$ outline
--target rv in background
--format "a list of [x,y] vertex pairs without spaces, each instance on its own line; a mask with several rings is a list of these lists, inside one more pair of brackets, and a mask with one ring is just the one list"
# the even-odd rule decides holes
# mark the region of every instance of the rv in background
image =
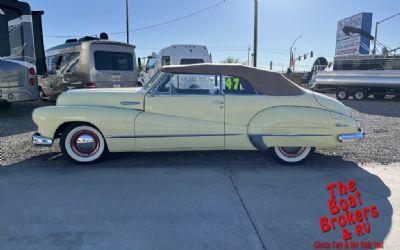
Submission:
[[23,101],[35,100],[39,98],[37,75],[46,71],[44,59],[44,53],[42,24],[41,19],[42,11],[31,11],[29,4],[13,0],[1,0],[0,5],[0,107],[11,108],[11,103]]
[[137,86],[138,80],[138,69],[136,64],[135,47],[132,45],[118,42],[108,41],[108,34],[102,33],[99,38],[91,37],[84,37],[80,39],[70,39],[64,44],[51,48],[46,51],[46,62],[48,70],[40,79],[40,96],[42,100],[55,100],[59,94],[69,89],[86,88],[109,88],[132,87]]
[[162,66],[171,65],[183,65],[190,64],[207,63],[211,63],[211,58],[208,50],[206,46],[202,45],[172,45],[168,47],[161,50],[159,54],[154,53],[150,56],[148,56],[146,61],[144,70],[141,73],[139,79],[139,84],[144,85],[149,81]]

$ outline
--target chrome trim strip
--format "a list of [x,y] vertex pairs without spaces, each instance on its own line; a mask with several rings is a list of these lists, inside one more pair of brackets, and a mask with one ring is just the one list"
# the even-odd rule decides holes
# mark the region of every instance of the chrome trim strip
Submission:
[[361,140],[365,138],[365,133],[361,131],[361,132],[354,133],[350,134],[342,134],[338,136],[338,140],[343,143],[355,142],[356,141]]
[[329,134],[252,134],[249,136],[259,136],[276,137],[283,136],[294,137],[298,137],[315,136],[333,136]]
[[336,126],[334,127],[345,128],[343,127],[348,127],[351,125],[343,123],[338,123],[334,125]]
[[119,103],[122,105],[126,105],[124,106],[133,105],[139,105],[142,103],[140,102],[123,101]]
[[138,139],[143,138],[173,138],[192,137],[206,137],[225,136],[237,136],[242,134],[172,134],[170,135],[109,135],[105,137],[108,138],[117,138],[121,139],[134,138]]
[[44,146],[51,147],[53,143],[52,139],[44,137],[42,137],[39,133],[35,133],[32,137],[32,143],[36,146]]

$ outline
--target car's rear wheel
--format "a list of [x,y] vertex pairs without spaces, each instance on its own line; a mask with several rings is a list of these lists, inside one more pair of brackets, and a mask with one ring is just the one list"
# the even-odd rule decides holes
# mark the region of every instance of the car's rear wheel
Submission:
[[95,128],[91,126],[85,125],[71,125],[65,129],[61,136],[60,143],[61,149],[64,155],[74,162],[80,164],[87,164],[96,162],[100,160],[108,152],[107,148],[106,143],[101,133]]
[[279,162],[284,164],[289,165],[299,164],[307,160],[314,150],[314,148],[310,147],[274,147],[272,151],[274,153],[275,159]]

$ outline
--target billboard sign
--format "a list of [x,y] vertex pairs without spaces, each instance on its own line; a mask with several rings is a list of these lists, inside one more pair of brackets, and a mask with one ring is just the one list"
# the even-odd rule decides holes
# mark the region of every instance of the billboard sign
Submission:
[[345,19],[338,22],[337,28],[336,49],[336,56],[341,55],[352,55],[369,54],[370,42],[368,38],[364,37],[359,34],[350,34],[350,36],[346,35],[343,31],[344,27],[348,26],[356,28],[361,29],[371,34],[372,24],[372,13],[361,13]]

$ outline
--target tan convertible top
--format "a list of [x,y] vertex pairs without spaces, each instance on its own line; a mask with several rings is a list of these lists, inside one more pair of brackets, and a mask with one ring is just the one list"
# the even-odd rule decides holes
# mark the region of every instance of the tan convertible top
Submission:
[[193,74],[203,74],[222,75],[240,77],[247,80],[258,93],[268,95],[279,96],[300,95],[304,93],[302,89],[294,83],[279,73],[245,66],[238,64],[195,64],[191,65],[166,66],[161,69],[162,72],[170,73]]

